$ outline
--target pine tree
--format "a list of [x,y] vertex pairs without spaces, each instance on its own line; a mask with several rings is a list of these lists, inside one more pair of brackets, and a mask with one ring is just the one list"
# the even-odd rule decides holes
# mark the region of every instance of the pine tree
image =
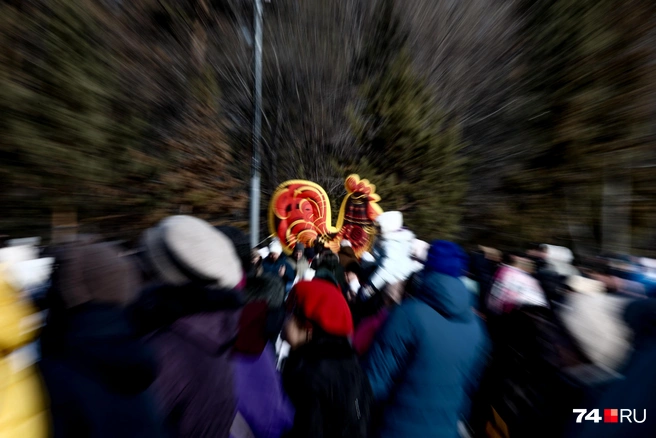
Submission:
[[423,79],[413,72],[409,55],[402,50],[382,73],[363,86],[363,108],[353,113],[353,125],[359,140],[367,152],[367,159],[360,167],[360,172],[376,184],[382,199],[381,205],[387,210],[403,210],[408,226],[419,235],[427,239],[437,237],[452,238],[457,233],[461,215],[460,204],[465,194],[467,183],[465,162],[461,154],[463,144],[456,124],[449,121],[439,110],[433,94]]
[[243,180],[231,172],[231,149],[226,140],[220,109],[218,105],[219,91],[212,71],[208,67],[193,83],[193,99],[186,117],[180,123],[177,135],[169,140],[166,146],[170,152],[172,161],[162,176],[164,184],[163,190],[173,207],[185,209],[187,213],[210,219],[240,225],[246,225],[239,222],[247,205],[247,186]]
[[[602,217],[602,206],[608,206],[609,199],[602,194],[610,185],[630,191],[631,166],[643,156],[650,111],[645,103],[650,54],[641,46],[653,19],[653,5],[646,1],[624,2],[617,0],[539,0],[520,2],[519,15],[526,20],[521,33],[524,64],[523,74],[524,106],[517,114],[522,120],[517,127],[531,133],[530,158],[507,182],[507,190],[516,195],[504,213],[515,219],[507,225],[539,239],[568,238],[592,247],[600,244],[602,225],[628,215],[628,195],[613,196],[612,202],[619,201],[624,204]],[[630,243],[626,224],[617,223],[606,231],[605,241],[610,236],[613,241],[605,243],[615,250],[629,251]]]
[[0,99],[3,112],[1,149],[3,165],[2,178],[8,193],[15,191],[30,193],[29,203],[48,209],[74,211],[82,207],[91,210],[94,205],[105,205],[112,201],[118,175],[123,171],[122,166],[128,161],[126,145],[119,140],[129,134],[129,122],[119,125],[114,122],[115,110],[112,97],[116,92],[116,76],[107,50],[99,36],[103,31],[103,23],[97,20],[83,1],[60,2],[52,1],[41,6],[25,5],[21,9],[6,3],[3,7],[3,65],[0,77],[2,93]]
[[207,54],[212,48],[212,39],[208,37],[212,12],[197,2],[158,2],[139,0],[118,9],[89,0],[45,0],[41,2],[10,2],[0,5],[0,111],[4,114],[0,121],[0,157],[1,200],[12,209],[0,222],[0,227],[17,232],[31,232],[36,228],[45,236],[51,211],[75,211],[83,229],[121,237],[135,237],[147,226],[166,215],[189,211],[211,219],[238,220],[245,216],[243,178],[229,172],[229,146],[224,137],[224,117],[217,103],[220,97],[214,78],[216,74]]

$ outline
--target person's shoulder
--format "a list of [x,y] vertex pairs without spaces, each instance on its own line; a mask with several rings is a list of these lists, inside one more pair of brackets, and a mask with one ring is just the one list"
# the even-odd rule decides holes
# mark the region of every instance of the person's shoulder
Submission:
[[418,318],[427,310],[430,310],[430,306],[415,298],[410,297],[405,299],[404,299],[402,303],[395,307],[389,312],[389,316],[387,317],[387,321],[403,322],[409,325],[414,325],[419,322]]
[[411,296],[412,297],[406,297],[394,310],[398,310],[407,314],[415,311],[419,309],[430,308],[430,306],[421,300],[415,297]]

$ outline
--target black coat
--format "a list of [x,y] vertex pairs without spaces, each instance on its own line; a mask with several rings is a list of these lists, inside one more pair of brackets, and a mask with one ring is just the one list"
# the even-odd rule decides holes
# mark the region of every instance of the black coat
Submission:
[[[487,401],[497,412],[506,424],[511,436],[553,437],[562,436],[565,429],[573,420],[572,409],[585,407],[583,401],[585,393],[581,385],[566,376],[565,370],[575,367],[589,365],[589,361],[550,309],[538,306],[523,306],[493,320],[491,327],[495,342],[493,360],[482,389],[490,396]],[[479,393],[478,402],[483,400]]]
[[479,295],[478,310],[484,313],[487,313],[487,298],[494,282],[494,278],[497,268],[497,264],[490,260],[488,260],[482,252],[478,251],[471,254],[470,261],[470,271],[474,278],[479,284]]
[[288,438],[356,438],[368,436],[372,395],[368,381],[351,346],[346,338],[338,338],[324,335],[315,337],[311,342],[290,353],[283,370],[283,385],[296,409],[294,425]]
[[40,367],[50,397],[54,437],[92,437],[97,438],[158,437],[163,436],[162,422],[156,412],[155,405],[148,388],[155,379],[157,372],[153,354],[134,334],[123,309],[109,305],[85,304],[74,309],[53,314],[42,335],[42,359]]
[[282,267],[284,267],[285,271],[282,277],[280,277],[285,284],[286,285],[294,281],[295,277],[295,270],[290,264],[285,257],[281,255],[274,261],[270,256],[263,260],[262,264],[263,272],[268,274],[272,274],[279,277],[279,272]]

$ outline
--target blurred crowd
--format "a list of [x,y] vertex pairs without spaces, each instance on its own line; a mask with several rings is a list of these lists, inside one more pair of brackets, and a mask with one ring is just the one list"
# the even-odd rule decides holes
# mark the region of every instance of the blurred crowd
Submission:
[[138,249],[130,251],[97,235],[77,235],[60,244],[41,248],[38,239],[7,240],[0,250],[0,437],[229,437],[233,438],[408,437],[544,437],[656,436],[655,423],[605,425],[591,422],[576,424],[571,409],[622,408],[642,410],[656,407],[654,369],[656,362],[656,261],[625,256],[576,257],[569,248],[538,244],[509,253],[482,246],[468,254],[459,245],[442,239],[424,243],[404,226],[402,213],[391,211],[377,218],[377,239],[372,251],[357,255],[347,239],[336,252],[322,246],[306,247],[299,242],[288,256],[275,238],[266,246],[251,249],[248,237],[234,227],[217,227],[192,216],[171,216],[144,232]]

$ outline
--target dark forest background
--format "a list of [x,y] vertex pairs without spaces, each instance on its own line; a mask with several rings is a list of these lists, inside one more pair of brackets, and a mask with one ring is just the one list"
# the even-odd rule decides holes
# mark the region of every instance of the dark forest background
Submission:
[[[656,248],[656,18],[654,1],[590,0],[274,0],[264,4],[263,65],[263,227],[268,199],[279,183],[295,177],[321,183],[336,206],[342,201],[344,176],[353,171],[377,184],[384,210],[402,209],[409,227],[424,239],[440,238],[516,247],[531,241],[567,244],[581,254],[603,250],[653,255]],[[252,124],[252,0],[15,0],[0,4],[0,181],[0,235],[49,237],[53,226],[78,225],[82,230],[134,241],[141,230],[169,214],[186,213],[247,228]]]

